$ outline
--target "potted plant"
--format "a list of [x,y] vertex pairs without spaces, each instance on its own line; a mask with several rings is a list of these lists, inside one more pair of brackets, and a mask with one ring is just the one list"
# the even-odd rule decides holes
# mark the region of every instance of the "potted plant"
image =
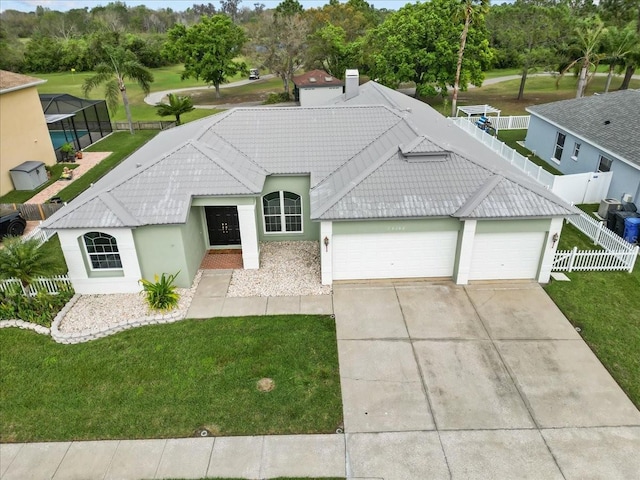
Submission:
[[82,159],[83,157],[83,152],[80,150],[79,150],[75,152],[75,158],[78,159]]
[[74,148],[72,144],[68,142],[67,142],[60,147],[60,151],[62,155],[62,160],[65,161],[73,161],[75,152],[74,153]]

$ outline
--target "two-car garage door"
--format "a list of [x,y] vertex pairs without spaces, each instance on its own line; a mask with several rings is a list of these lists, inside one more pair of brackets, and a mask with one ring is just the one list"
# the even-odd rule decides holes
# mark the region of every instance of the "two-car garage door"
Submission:
[[334,280],[434,277],[449,277],[453,276],[458,231],[440,231],[438,232],[418,232],[362,234],[342,234],[333,236],[333,276]]
[[[333,236],[333,280],[339,280],[432,277],[452,277],[454,273],[458,235],[458,231],[439,231],[437,232],[424,232],[341,234]],[[475,234],[469,280],[518,279],[537,279],[546,236],[546,232],[517,232],[479,233]]]

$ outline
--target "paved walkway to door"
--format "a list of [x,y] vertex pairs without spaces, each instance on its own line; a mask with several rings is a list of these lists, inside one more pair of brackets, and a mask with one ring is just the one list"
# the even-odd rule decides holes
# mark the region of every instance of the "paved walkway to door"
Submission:
[[640,469],[640,414],[540,286],[534,283],[459,287],[450,283],[401,283],[334,284],[334,295],[346,436],[346,472],[349,477],[373,477],[386,479],[504,479],[511,478],[556,479],[610,478],[635,479]]

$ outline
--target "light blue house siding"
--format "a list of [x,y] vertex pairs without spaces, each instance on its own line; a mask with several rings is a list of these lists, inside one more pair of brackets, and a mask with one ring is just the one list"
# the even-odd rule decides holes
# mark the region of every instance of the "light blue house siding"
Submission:
[[[573,174],[589,172],[597,172],[601,156],[611,160],[611,170],[613,175],[607,197],[621,199],[624,194],[632,195],[636,203],[640,203],[640,167],[635,167],[611,154],[568,132],[532,114],[524,145],[539,157],[564,174]],[[566,136],[560,160],[554,159],[558,131]],[[573,159],[576,143],[580,145],[578,155]]]

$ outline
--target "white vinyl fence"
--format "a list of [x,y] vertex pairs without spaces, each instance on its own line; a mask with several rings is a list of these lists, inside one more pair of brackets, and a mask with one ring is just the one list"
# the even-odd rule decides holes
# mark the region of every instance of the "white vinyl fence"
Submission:
[[43,277],[38,277],[34,279],[27,289],[25,289],[20,280],[15,278],[0,280],[0,292],[21,291],[23,295],[34,296],[39,292],[45,292],[51,294],[57,294],[62,290],[72,290],[72,285],[71,281],[67,275],[61,275],[47,278]]
[[522,116],[505,116],[496,118],[494,117],[490,117],[491,122],[497,131],[502,130],[510,130],[523,129],[527,130],[529,126],[530,119],[530,115],[526,115]]

